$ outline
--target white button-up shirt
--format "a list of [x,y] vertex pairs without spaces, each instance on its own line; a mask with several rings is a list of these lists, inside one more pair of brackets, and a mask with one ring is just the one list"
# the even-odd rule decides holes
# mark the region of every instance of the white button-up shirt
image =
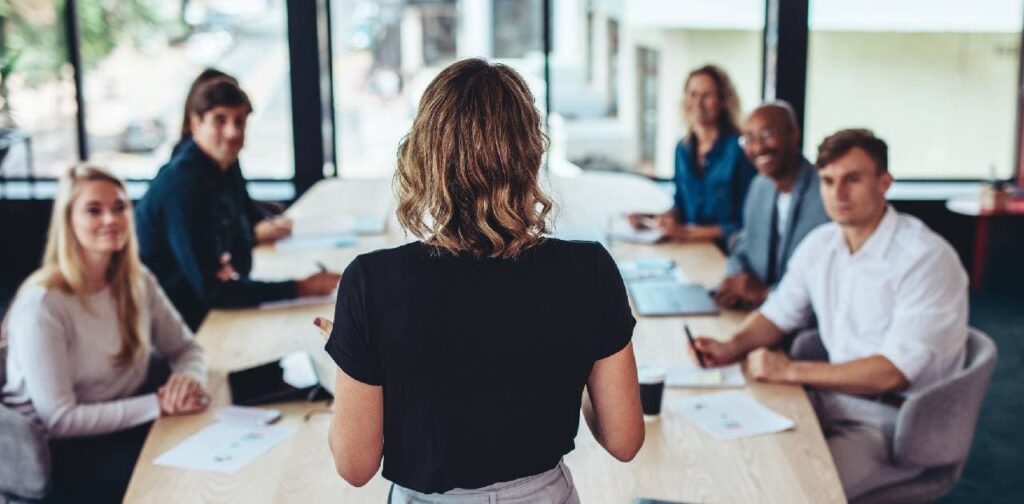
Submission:
[[816,314],[821,338],[833,364],[876,355],[884,356],[901,371],[910,384],[909,394],[952,374],[963,366],[967,335],[968,299],[967,275],[955,252],[948,243],[916,218],[898,213],[890,206],[877,229],[856,253],[851,254],[839,226],[834,223],[824,224],[807,235],[791,257],[786,275],[761,308],[761,313],[782,330],[788,332],[805,327]]

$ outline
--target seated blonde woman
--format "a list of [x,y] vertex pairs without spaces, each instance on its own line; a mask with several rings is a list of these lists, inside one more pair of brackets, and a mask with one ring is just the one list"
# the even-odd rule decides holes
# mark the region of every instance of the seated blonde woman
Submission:
[[[5,405],[37,418],[49,431],[53,463],[53,502],[120,502],[150,423],[159,416],[187,414],[205,409],[207,395],[202,387],[207,375],[203,352],[150,273],[140,266],[130,204],[123,182],[102,168],[78,165],[62,177],[55,200],[42,267],[24,282],[13,302],[2,332],[10,345],[6,364],[8,380],[1,394]],[[173,372],[155,391],[145,391],[150,362],[154,354],[168,361]]]
[[[546,142],[534,100],[522,77],[507,66],[471,59],[457,62],[440,73],[424,92],[413,127],[401,144],[395,181],[400,224],[421,241],[358,256],[344,272],[326,350],[338,364],[335,408],[329,439],[339,474],[356,487],[374,477],[383,459],[383,477],[393,482],[389,501],[399,503],[488,502],[573,503],[579,500],[563,456],[573,450],[581,409],[594,436],[615,459],[630,461],[643,444],[644,431],[631,338],[635,323],[616,264],[600,244],[543,238],[552,204],[537,183]],[[328,321],[316,321],[326,330]]]

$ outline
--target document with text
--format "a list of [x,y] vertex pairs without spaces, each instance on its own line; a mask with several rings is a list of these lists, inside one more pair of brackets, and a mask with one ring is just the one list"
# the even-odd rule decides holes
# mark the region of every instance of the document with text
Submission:
[[764,406],[746,392],[740,391],[726,391],[672,399],[666,402],[667,409],[683,416],[717,439],[723,440],[736,439],[784,431],[794,427],[794,422]]

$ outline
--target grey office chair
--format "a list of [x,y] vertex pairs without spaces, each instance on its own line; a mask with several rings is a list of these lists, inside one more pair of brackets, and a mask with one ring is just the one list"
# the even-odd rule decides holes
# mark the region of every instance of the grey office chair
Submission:
[[[892,460],[896,465],[928,467],[923,473],[912,479],[878,489],[858,498],[853,504],[885,504],[930,502],[948,493],[960,478],[969,453],[982,404],[997,357],[997,347],[987,335],[972,328],[967,337],[965,367],[952,376],[923,390],[908,396],[897,417],[892,450]],[[790,351],[793,358],[803,360],[827,360],[828,356],[816,331],[805,331],[796,337]]]
[[[0,402],[0,462],[0,499],[0,503],[10,503],[27,502],[44,497],[49,492],[51,461],[45,428],[19,412],[9,409]],[[7,349],[6,342],[0,342],[0,389],[6,382],[6,363]]]

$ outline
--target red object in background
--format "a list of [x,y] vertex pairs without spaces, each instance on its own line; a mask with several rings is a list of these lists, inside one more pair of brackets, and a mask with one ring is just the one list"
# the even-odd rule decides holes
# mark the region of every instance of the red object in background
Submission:
[[1009,199],[996,208],[982,208],[980,199],[952,199],[947,201],[946,206],[950,211],[958,214],[977,218],[971,273],[971,287],[976,290],[982,286],[984,275],[985,261],[987,257],[991,223],[992,217],[1011,216],[1024,216],[1024,197],[1017,196]]

